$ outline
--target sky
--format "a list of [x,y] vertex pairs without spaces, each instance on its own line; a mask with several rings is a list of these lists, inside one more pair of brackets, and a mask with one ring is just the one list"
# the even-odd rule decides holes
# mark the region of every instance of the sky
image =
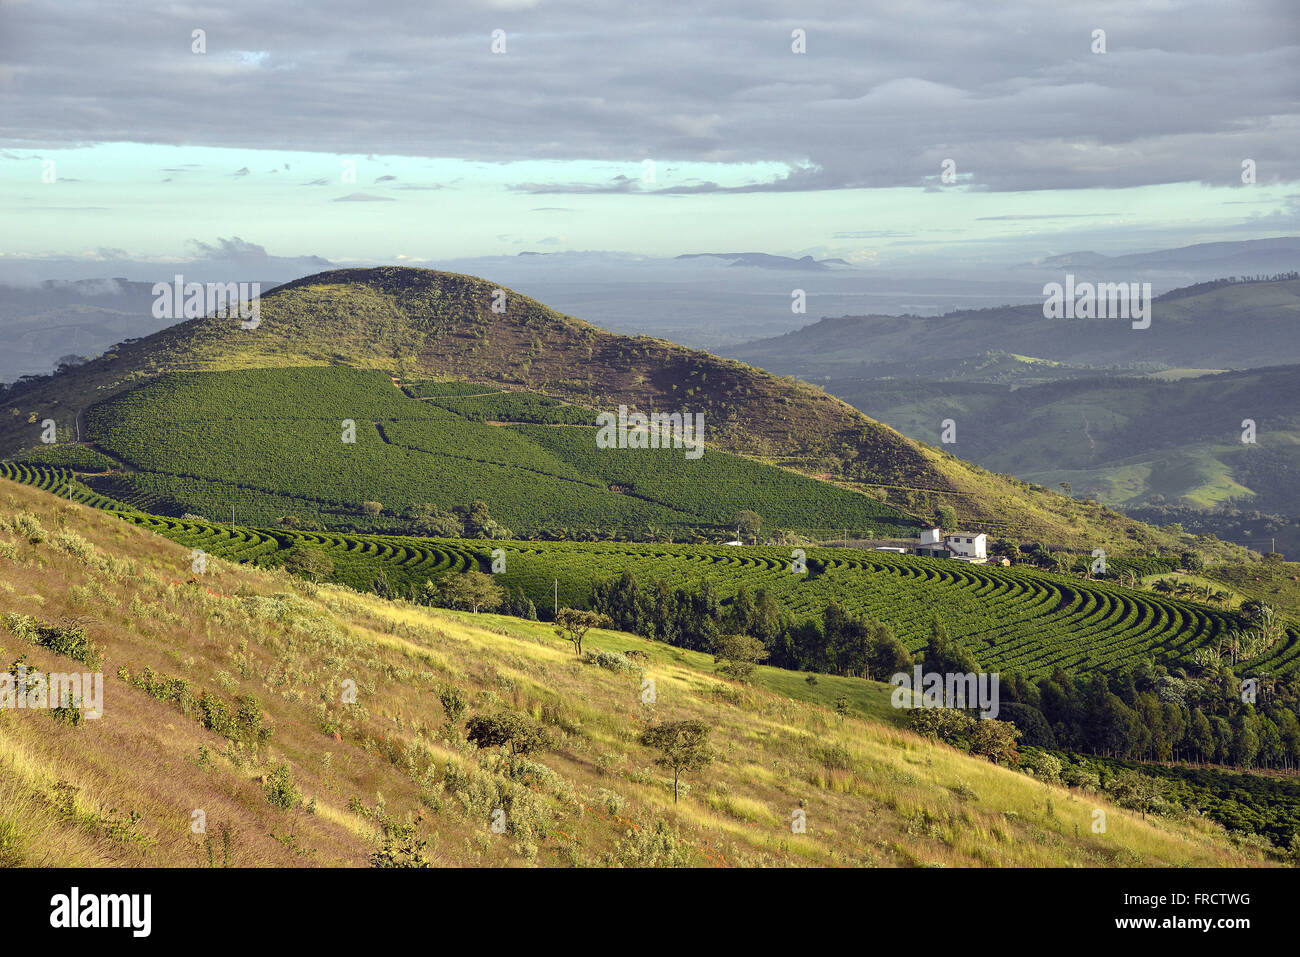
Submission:
[[[0,259],[183,260],[236,235],[280,255],[365,263],[422,263],[465,257],[605,249],[652,257],[711,250],[842,257],[862,267],[1035,249],[1041,257],[1085,249],[1114,254],[1194,243],[1300,234],[1300,9],[1285,1],[1060,3],[1030,0],[912,3],[661,2],[618,8],[594,2],[343,3],[169,3],[0,0]],[[1256,182],[1241,181],[1248,160]]]

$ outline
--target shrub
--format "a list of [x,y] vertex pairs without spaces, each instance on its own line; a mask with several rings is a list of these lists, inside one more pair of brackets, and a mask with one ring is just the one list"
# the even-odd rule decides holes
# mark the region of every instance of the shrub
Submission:
[[7,614],[4,622],[14,634],[21,639],[33,642],[55,653],[67,656],[97,669],[102,664],[103,652],[88,636],[84,627],[75,621],[61,625],[43,623],[31,616]]
[[318,582],[329,577],[334,572],[334,561],[324,550],[297,545],[286,554],[284,568],[291,573]]
[[964,712],[955,709],[918,707],[910,710],[906,720],[907,726],[916,733],[933,740],[938,740],[959,747],[965,747],[976,721]]
[[383,815],[380,820],[384,835],[380,847],[368,858],[372,866],[383,869],[430,868],[432,865],[424,853],[429,841],[416,838],[416,826],[412,823],[403,823],[395,821]]
[[443,708],[448,725],[454,726],[459,724],[467,709],[467,701],[465,693],[461,689],[450,685],[443,687],[439,693],[439,700]]
[[40,544],[48,537],[48,533],[35,514],[26,509],[14,516],[10,523],[14,531],[27,539],[30,544]]
[[1024,771],[1043,781],[1050,783],[1061,783],[1062,762],[1052,754],[1043,751],[1031,750],[1022,756],[1019,767]]
[[598,650],[585,652],[582,659],[586,664],[593,664],[608,670],[623,674],[640,674],[643,670],[623,654],[615,651],[604,651]]
[[301,793],[293,781],[290,769],[286,763],[280,762],[270,774],[265,776],[263,782],[264,790],[268,803],[275,807],[287,810],[298,806],[303,802]]
[[658,819],[652,827],[631,828],[627,831],[623,840],[616,843],[614,851],[607,860],[610,865],[623,867],[650,868],[685,867],[690,866],[691,848],[682,838],[676,829],[670,829],[664,821]]

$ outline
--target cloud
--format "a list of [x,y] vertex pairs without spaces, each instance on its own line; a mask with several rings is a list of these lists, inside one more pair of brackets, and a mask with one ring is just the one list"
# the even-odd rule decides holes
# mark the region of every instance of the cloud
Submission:
[[554,194],[613,194],[642,192],[640,181],[620,175],[605,183],[527,183],[513,184],[506,187],[512,191],[521,192],[535,195]]
[[186,245],[193,248],[196,258],[201,259],[226,259],[246,264],[266,262],[269,258],[266,249],[259,244],[248,242],[239,237],[233,237],[229,239],[221,238],[214,244],[195,239],[188,240]]
[[[654,157],[666,171],[685,162],[778,163],[788,174],[746,182],[547,182],[533,175],[513,189],[541,195],[776,193],[933,184],[944,159],[955,161],[962,190],[1044,190],[1238,180],[1242,158],[1256,159],[1261,183],[1300,181],[1297,23],[1290,0],[1240,0],[1230,6],[1183,0],[1147,4],[1044,5],[1036,0],[847,6],[827,0],[808,0],[796,9],[775,0],[718,0],[703,10],[694,0],[663,0],[650,12],[611,10],[593,0],[546,6],[531,0],[498,0],[455,8],[422,4],[370,5],[321,0],[310,17],[256,0],[227,0],[220,12],[220,56],[212,28],[206,58],[164,38],[189,35],[193,13],[184,5],[162,6],[146,29],[89,0],[65,0],[68,29],[53,30],[39,4],[5,5],[5,34],[33,41],[4,45],[4,68],[22,77],[23,96],[8,100],[0,125],[0,146],[128,141],[297,150],[353,155],[412,155],[489,162],[574,160],[631,163]],[[808,32],[807,54],[790,51],[791,18]],[[506,29],[509,53],[491,54],[490,30]],[[1106,28],[1109,53],[1090,53],[1091,30]],[[232,117],[231,104],[256,104]]]
[[977,217],[976,221],[1015,221],[1038,220],[1099,218],[1125,215],[1114,211],[1104,213],[1066,214],[1011,214],[992,216]]
[[344,196],[335,198],[331,202],[395,202],[393,198],[359,192],[355,192]]

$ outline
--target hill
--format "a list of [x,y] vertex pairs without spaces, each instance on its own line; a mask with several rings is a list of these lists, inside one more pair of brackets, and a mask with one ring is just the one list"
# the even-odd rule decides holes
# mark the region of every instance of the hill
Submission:
[[[797,331],[725,350],[726,355],[774,372],[819,379],[870,375],[870,367],[884,355],[894,362],[961,360],[987,353],[1014,354],[1080,366],[1115,368],[1204,368],[1211,356],[1216,369],[1242,369],[1300,362],[1300,342],[1293,333],[1300,308],[1300,278],[1264,281],[1212,282],[1166,293],[1153,301],[1150,328],[1136,331],[1124,320],[1044,318],[1042,302],[954,312],[940,317],[898,316],[853,316],[826,318]],[[1109,272],[1103,277],[1077,275],[1078,281],[1119,281],[1126,278]]]
[[[1130,376],[1090,377],[1020,388],[987,383],[844,379],[830,381],[826,387],[856,406],[921,441],[937,439],[941,420],[953,417],[960,425],[954,451],[984,467],[1046,485],[1069,482],[1076,492],[1119,507],[1153,504],[1205,508],[1229,501],[1248,508],[1291,514],[1300,513],[1300,366],[1283,366],[1171,380]],[[1242,443],[1243,420],[1256,423],[1255,442]]]
[[[204,573],[195,575],[190,550],[109,516],[28,487],[6,486],[0,499],[0,589],[6,657],[46,672],[101,670],[106,681],[102,718],[76,720],[71,710],[0,712],[0,864],[85,866],[498,865],[733,866],[738,865],[1251,866],[1264,855],[1202,817],[1147,817],[1114,806],[1106,795],[1052,785],[871,720],[834,712],[775,690],[765,668],[753,688],[719,678],[707,657],[614,633],[594,632],[590,646],[642,652],[628,672],[583,663],[547,629],[513,619],[437,612],[211,559]],[[640,732],[656,722],[682,719],[706,722],[716,760],[687,776],[680,803]],[[519,756],[466,739],[467,719],[495,714],[544,735],[545,744]],[[869,682],[826,677],[825,696],[851,685],[869,699]],[[1093,833],[1096,808],[1107,815],[1105,833]],[[796,810],[804,814],[806,833],[791,831]],[[644,678],[656,689],[653,704],[644,703]]]
[[[360,384],[357,372],[383,373],[417,394],[424,379],[465,381],[597,410],[630,409],[704,414],[710,456],[722,451],[839,486],[874,501],[856,506],[895,524],[932,520],[939,504],[949,504],[964,525],[1119,551],[1133,547],[1134,522],[987,472],[906,437],[813,387],[663,341],[614,335],[479,279],[414,268],[332,271],[286,284],[263,297],[258,328],[245,331],[236,319],[214,316],[185,321],[139,341],[128,342],[86,365],[12,388],[0,400],[0,454],[16,459],[30,452],[46,419],[54,419],[63,441],[82,435],[140,483],[161,482],[157,496],[167,509],[198,502],[174,494],[178,483],[204,483],[199,499],[223,508],[241,474],[258,470],[279,475],[300,474],[328,445],[336,456],[339,420],[316,420],[315,447],[303,429],[315,404],[358,422],[377,465],[351,486],[348,525],[363,528],[357,514],[364,500],[379,502],[390,514],[411,502],[397,463],[429,451],[439,463],[451,463],[444,451],[472,447],[486,434],[454,418],[406,403],[398,415],[399,389],[376,391],[379,376]],[[520,467],[519,455],[559,458],[584,454],[555,433],[515,429],[486,445],[490,467]],[[843,528],[844,515],[809,498],[797,525]],[[204,392],[218,412],[181,422],[168,409],[174,395],[187,394],[190,409]],[[260,498],[285,493],[294,505],[315,485],[304,480],[287,489],[266,483],[254,490]],[[669,520],[652,507],[633,503],[622,512],[624,524]],[[382,417],[401,429],[416,421],[423,433],[385,442],[376,425]],[[480,480],[467,483],[452,477],[441,501],[464,504]],[[740,493],[715,481],[696,488],[699,497],[732,503]],[[540,468],[545,481],[581,482],[571,462]],[[210,387],[236,370],[253,391],[242,401],[235,387]],[[157,433],[129,435],[128,413],[151,423]],[[174,377],[222,372],[203,387]],[[222,481],[211,477],[222,455],[233,466]],[[207,459],[203,474],[189,474],[186,463]],[[514,447],[514,460],[494,457],[503,443]],[[1147,529],[1149,540],[1172,545],[1174,539]],[[627,483],[610,482],[605,491],[620,495]],[[310,383],[302,369],[325,366]],[[379,447],[404,443],[406,453]],[[543,487],[538,501],[554,497]]]

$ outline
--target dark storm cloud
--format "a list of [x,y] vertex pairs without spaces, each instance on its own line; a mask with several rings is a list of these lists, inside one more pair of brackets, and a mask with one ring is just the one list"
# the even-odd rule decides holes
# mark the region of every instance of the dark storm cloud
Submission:
[[[940,164],[951,158],[964,185],[991,190],[1123,186],[1190,181],[1239,185],[1242,159],[1255,159],[1260,183],[1300,179],[1297,61],[1300,19],[1289,1],[1045,4],[1037,0],[883,5],[676,0],[616,11],[598,2],[392,3],[378,5],[322,0],[305,16],[297,6],[238,0],[210,6],[157,5],[130,18],[98,0],[66,0],[58,4],[0,4],[1,141],[34,148],[122,140],[373,154],[443,156],[488,161],[543,159],[781,162],[792,172],[771,182],[746,184],[524,183],[526,192],[693,193],[821,190],[857,186],[938,185]],[[1090,53],[1092,30],[1106,30],[1107,54]],[[807,54],[792,54],[790,33],[807,30]],[[206,30],[207,54],[191,53],[192,30]],[[492,30],[506,31],[506,54],[491,54]]]

